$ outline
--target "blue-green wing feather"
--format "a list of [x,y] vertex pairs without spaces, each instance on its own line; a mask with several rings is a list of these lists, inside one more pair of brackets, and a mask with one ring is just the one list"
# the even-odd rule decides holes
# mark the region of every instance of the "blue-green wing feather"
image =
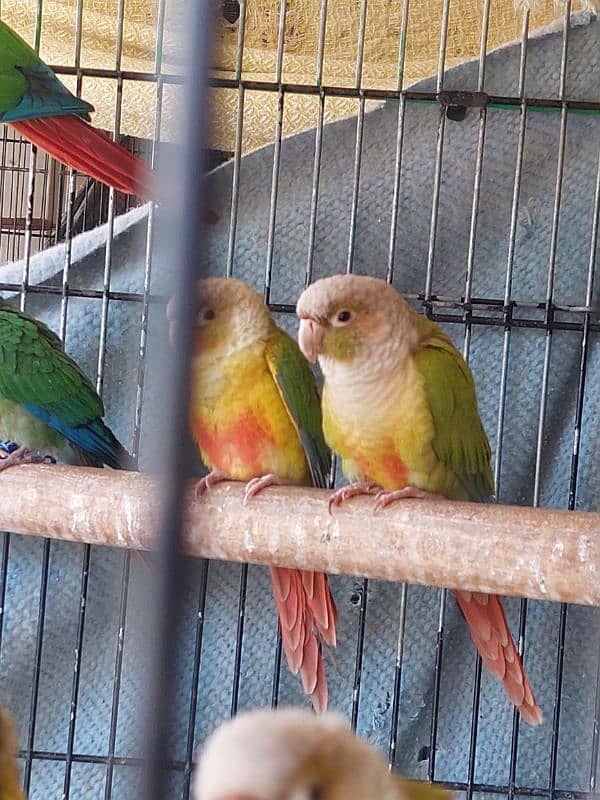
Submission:
[[51,116],[63,116],[75,114],[87,120],[94,107],[72,94],[59,80],[55,73],[42,61],[28,44],[10,28],[0,20],[0,122],[14,122]]

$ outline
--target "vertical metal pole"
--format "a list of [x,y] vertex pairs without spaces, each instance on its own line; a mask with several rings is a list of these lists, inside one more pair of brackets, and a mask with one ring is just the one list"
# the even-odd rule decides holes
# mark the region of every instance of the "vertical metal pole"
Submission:
[[[437,135],[435,164],[427,264],[425,283],[425,304],[431,299],[433,288],[433,272],[441,183],[446,112],[442,107],[440,111]],[[442,667],[444,636],[444,623],[447,594],[447,590],[443,588],[440,592],[440,599],[435,657],[432,714],[430,730],[430,755],[427,774],[427,778],[431,783],[435,778],[435,768]],[[436,92],[442,91],[444,79],[450,0],[444,0],[442,12]],[[431,308],[425,305],[426,314]]]
[[[467,267],[465,285],[463,318],[465,323],[465,331],[463,353],[465,360],[469,363],[471,339],[471,307],[475,265],[475,249],[482,175],[487,116],[487,110],[484,106],[480,111],[479,129],[472,200],[470,229],[467,260]],[[468,784],[466,792],[466,800],[472,800],[477,758],[477,743],[481,689],[482,663],[481,655],[477,655],[475,661],[475,669],[472,706],[472,715],[468,763]],[[480,40],[480,49],[477,91],[485,91],[485,74],[490,12],[490,0],[484,0],[483,16]]]
[[170,710],[174,703],[175,663],[178,623],[181,613],[182,595],[180,543],[182,532],[182,499],[185,479],[188,474],[188,463],[184,457],[187,447],[187,427],[189,395],[189,369],[192,347],[192,332],[198,264],[202,262],[203,228],[197,223],[202,219],[203,201],[202,173],[204,165],[203,143],[207,119],[206,80],[212,35],[213,10],[212,3],[187,0],[179,11],[187,22],[185,29],[189,31],[187,75],[184,100],[185,116],[182,120],[183,142],[181,156],[185,169],[181,170],[181,212],[170,219],[177,227],[172,240],[174,244],[180,243],[174,256],[175,270],[173,275],[179,312],[170,378],[171,394],[165,408],[166,422],[165,428],[170,434],[164,444],[164,473],[167,479],[160,537],[160,549],[153,595],[155,602],[152,637],[153,649],[146,708],[147,740],[143,793],[144,800],[162,800],[169,796],[165,764],[167,757]]

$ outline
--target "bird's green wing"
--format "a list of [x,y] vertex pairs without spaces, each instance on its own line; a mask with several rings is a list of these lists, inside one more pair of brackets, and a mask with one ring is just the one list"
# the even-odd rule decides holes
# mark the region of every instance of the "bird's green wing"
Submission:
[[59,433],[83,453],[87,460],[100,461],[114,468],[135,469],[134,462],[102,419],[104,412],[103,404],[91,382],[72,359],[64,352],[59,338],[42,323],[2,303],[0,307],[0,397],[20,406],[40,421]]
[[59,116],[75,114],[88,119],[92,106],[69,92],[50,68],[45,65],[30,46],[7,25],[0,20],[0,122],[13,122],[50,116]]
[[58,415],[66,425],[81,425],[102,416],[104,412],[102,403],[93,385],[72,359],[64,352],[59,338],[42,323],[14,309],[9,310],[3,306],[0,310],[0,394],[7,399],[23,406],[35,405],[43,407],[48,413]]
[[428,339],[425,345],[414,357],[416,366],[423,378],[426,393],[435,428],[433,447],[440,461],[454,472],[472,500],[484,502],[493,500],[494,489],[490,446],[478,412],[475,387],[471,372],[461,355],[443,335],[439,334]]
[[322,430],[321,404],[314,377],[307,362],[295,341],[279,328],[275,328],[268,341],[266,349],[266,357],[268,365],[284,402],[296,428],[308,461],[314,486],[323,488],[327,487],[331,460],[330,452],[325,442]]

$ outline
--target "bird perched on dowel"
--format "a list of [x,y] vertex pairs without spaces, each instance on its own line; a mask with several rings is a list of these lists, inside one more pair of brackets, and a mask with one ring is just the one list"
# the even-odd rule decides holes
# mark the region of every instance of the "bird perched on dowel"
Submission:
[[[241,280],[210,278],[199,282],[195,330],[190,427],[204,463],[211,471],[199,483],[197,491],[200,495],[222,480],[247,481],[245,502],[270,485],[279,484],[326,486],[330,465],[330,455],[322,434],[320,402],[314,378],[295,341],[276,325],[261,296]],[[336,610],[326,574],[272,566],[270,571],[274,595],[280,621],[283,647],[290,670],[301,677],[304,690],[310,697],[316,711],[327,708],[328,694],[322,645],[336,646]],[[172,300],[166,312],[173,325],[176,318],[176,304]]]
[[[367,276],[339,275],[317,281],[305,290],[297,302],[300,347],[310,362],[318,361],[325,379],[322,399],[324,435],[331,448],[341,456],[343,472],[352,483],[333,493],[329,509],[361,494],[375,495],[375,512],[403,498],[441,497],[489,503],[495,499],[490,447],[478,411],[473,376],[463,357],[437,325],[411,309],[401,295],[387,282]],[[542,712],[535,699],[498,596],[466,591],[455,591],[455,596],[485,666],[501,681],[507,694],[527,722],[535,726],[542,721]]]
[[193,784],[193,800],[351,800],[450,800],[451,793],[428,784],[409,780],[389,772],[387,764],[378,750],[350,730],[347,720],[341,714],[329,712],[317,716],[305,710],[288,708],[275,710],[258,710],[241,713],[233,719],[222,724],[210,737],[201,753]]
[[[169,200],[175,196],[171,186],[158,183],[156,174],[152,168],[121,145],[90,124],[90,114],[95,110],[91,104],[72,94],[37,54],[14,30],[0,19],[0,123],[10,124],[25,138],[63,164],[123,193],[154,201]],[[202,222],[213,226],[220,219],[215,211],[205,206],[202,213]]]
[[4,301],[0,302],[0,470],[23,463],[58,461],[69,464],[100,467],[104,464],[116,469],[136,470],[135,462],[103,420],[104,406],[92,383],[75,362],[64,352],[61,340],[47,326]]
[[6,710],[0,706],[0,800],[25,800],[25,796],[21,789],[18,769],[15,759],[17,751],[17,739],[12,720]]
[[89,124],[90,114],[94,109],[92,105],[72,94],[26,42],[5,23],[0,20],[0,121],[11,125],[24,137],[47,152],[60,162],[122,192],[148,199],[156,199],[155,173],[152,169],[122,146]]

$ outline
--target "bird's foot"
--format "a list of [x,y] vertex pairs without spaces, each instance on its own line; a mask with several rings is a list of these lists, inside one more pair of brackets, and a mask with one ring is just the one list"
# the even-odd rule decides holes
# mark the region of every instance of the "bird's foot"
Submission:
[[247,505],[248,501],[266,488],[277,485],[290,485],[290,481],[280,478],[272,473],[271,473],[258,477],[251,480],[247,483],[243,500],[243,506]]
[[215,469],[210,472],[200,480],[197,482],[195,489],[195,495],[197,498],[204,494],[214,486],[219,483],[230,479],[229,475],[221,470]]
[[0,471],[16,466],[24,464],[34,464],[39,463],[54,464],[57,462],[53,457],[35,450],[35,451],[10,441],[2,441],[0,444]]
[[418,499],[441,500],[446,499],[443,495],[422,490],[414,486],[409,485],[401,489],[393,491],[380,490],[376,495],[373,513],[376,514],[383,509],[393,503],[405,499]]
[[332,506],[339,507],[342,503],[351,498],[362,495],[378,495],[382,490],[382,486],[370,481],[358,481],[343,487],[337,490],[330,496],[328,506],[329,513],[332,514]]

